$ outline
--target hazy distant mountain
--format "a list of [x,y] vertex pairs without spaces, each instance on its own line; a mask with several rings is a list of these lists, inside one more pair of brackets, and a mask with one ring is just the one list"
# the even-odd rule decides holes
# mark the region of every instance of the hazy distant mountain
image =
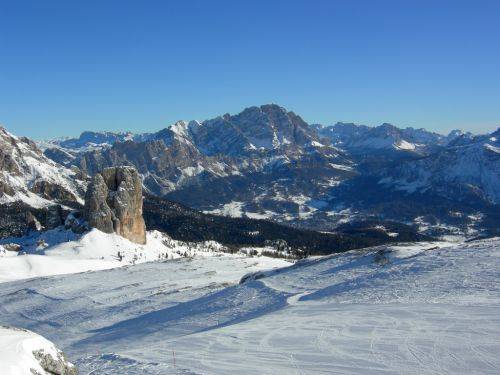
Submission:
[[386,177],[381,180],[383,184],[393,186],[397,189],[412,193],[418,191],[430,191],[445,197],[456,195],[457,200],[476,198],[500,205],[500,129],[489,135],[470,137],[466,135],[461,135],[450,142],[448,147],[432,155],[416,160],[408,161],[386,171]]
[[133,141],[142,141],[148,139],[149,135],[147,134],[134,134],[130,132],[105,132],[85,131],[77,138],[62,138],[43,142],[39,145],[44,149],[56,146],[67,149],[82,151],[87,151],[109,147],[118,142]]
[[445,146],[460,136],[470,134],[455,130],[446,136],[423,129],[406,128],[402,129],[391,124],[385,123],[376,127],[370,127],[363,125],[359,125],[352,123],[339,123],[330,126],[314,125],[319,135],[330,140],[332,144],[350,151],[354,154],[359,155],[375,152],[393,152],[402,154],[407,153],[427,154],[435,150],[439,146]]

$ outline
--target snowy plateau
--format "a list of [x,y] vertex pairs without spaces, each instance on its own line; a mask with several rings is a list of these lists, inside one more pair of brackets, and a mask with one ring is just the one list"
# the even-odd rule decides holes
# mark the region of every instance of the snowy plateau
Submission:
[[[44,248],[45,255],[35,255],[42,250],[32,249],[33,254],[19,255],[28,265],[8,264],[9,268],[21,267],[23,277],[44,276],[2,283],[0,290],[0,313],[2,324],[36,332],[55,344],[83,374],[469,374],[498,374],[500,370],[500,237],[456,244],[439,241],[381,246],[322,257],[312,257],[292,264],[280,259],[222,253],[212,246],[212,250],[192,249],[189,256],[175,256],[175,246],[164,245],[159,233],[149,233],[146,248],[113,236],[92,231],[63,245]],[[32,359],[29,352],[35,344],[55,349],[51,343],[28,331],[19,330],[17,335],[7,334],[0,329],[0,374],[23,374]],[[57,262],[67,263],[68,268],[93,271],[51,276],[50,272],[59,273]],[[163,259],[145,263],[133,262],[133,253],[153,258],[170,252]],[[117,243],[124,251],[124,264],[113,258]],[[38,263],[35,257],[46,257],[51,264]],[[44,241],[50,242],[50,238],[62,233],[47,233]],[[5,252],[1,262],[12,258]],[[84,261],[94,264],[69,265]]]

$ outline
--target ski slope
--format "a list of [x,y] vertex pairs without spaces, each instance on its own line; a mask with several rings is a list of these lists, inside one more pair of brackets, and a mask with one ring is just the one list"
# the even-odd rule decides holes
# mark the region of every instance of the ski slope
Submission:
[[[3,283],[0,293],[0,319],[2,323],[33,330],[55,343],[84,374],[402,374],[499,374],[500,368],[500,238],[455,245],[447,243],[428,243],[374,248],[306,260],[291,266],[272,269],[278,265],[259,263],[264,257],[220,256],[186,258],[139,264],[107,270]],[[245,275],[244,282],[237,283]]]

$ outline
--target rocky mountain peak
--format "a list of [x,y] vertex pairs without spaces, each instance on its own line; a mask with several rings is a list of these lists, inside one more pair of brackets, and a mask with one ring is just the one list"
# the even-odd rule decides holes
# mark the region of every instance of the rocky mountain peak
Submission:
[[256,106],[247,108],[240,113],[231,117],[228,121],[232,123],[245,137],[250,146],[259,149],[269,150],[288,145],[294,145],[303,146],[317,139],[316,131],[311,127],[299,116],[292,112],[288,111],[284,108],[275,104],[266,104],[259,107]]

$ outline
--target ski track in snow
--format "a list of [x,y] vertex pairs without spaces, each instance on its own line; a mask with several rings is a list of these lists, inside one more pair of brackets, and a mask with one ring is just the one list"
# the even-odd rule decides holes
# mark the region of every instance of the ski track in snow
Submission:
[[0,323],[30,329],[46,337],[67,353],[83,374],[404,374],[499,374],[500,367],[500,238],[455,245],[433,244],[394,246],[384,255],[389,263],[382,265],[375,261],[378,248],[304,260],[290,267],[267,271],[238,285],[239,279],[245,274],[265,269],[255,258],[227,256],[173,260],[149,263],[108,270],[3,283],[0,293]]

